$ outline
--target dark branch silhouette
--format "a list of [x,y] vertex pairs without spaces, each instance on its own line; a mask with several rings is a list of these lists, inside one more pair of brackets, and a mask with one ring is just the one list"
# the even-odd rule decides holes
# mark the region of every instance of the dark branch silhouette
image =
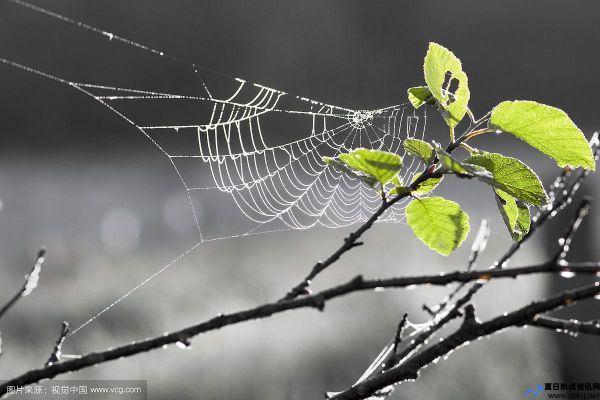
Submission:
[[596,283],[570,291],[567,291],[543,301],[535,302],[505,315],[500,316],[483,323],[476,321],[474,307],[470,304],[465,307],[465,317],[459,329],[441,341],[412,357],[399,366],[390,369],[364,381],[343,392],[339,393],[331,398],[337,400],[354,400],[363,399],[389,386],[397,384],[410,379],[416,379],[421,369],[460,346],[475,339],[486,336],[510,327],[518,327],[531,324],[537,315],[575,304],[578,301],[592,298],[600,293],[600,283]]
[[403,288],[415,285],[439,285],[444,286],[450,283],[483,280],[487,281],[498,278],[513,278],[520,276],[543,273],[548,274],[558,274],[565,271],[594,275],[600,272],[600,262],[595,263],[572,263],[565,266],[554,265],[547,263],[531,266],[499,270],[474,270],[467,272],[456,271],[451,273],[445,274],[366,280],[358,276],[344,284],[311,295],[288,301],[278,301],[235,313],[220,315],[199,324],[192,326],[167,334],[125,345],[108,350],[90,353],[75,359],[58,362],[46,367],[32,370],[0,385],[0,395],[5,394],[8,386],[21,386],[37,382],[44,379],[49,379],[63,373],[75,371],[94,365],[148,351],[179,342],[189,341],[193,337],[203,333],[219,329],[229,325],[271,316],[285,311],[303,308],[316,308],[323,311],[326,301],[355,292],[385,288]]

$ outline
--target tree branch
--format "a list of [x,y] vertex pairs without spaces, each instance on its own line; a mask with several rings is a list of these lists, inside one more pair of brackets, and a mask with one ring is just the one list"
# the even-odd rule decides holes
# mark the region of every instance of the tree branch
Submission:
[[[403,359],[412,355],[432,336],[442,327],[460,314],[459,308],[471,299],[493,276],[484,274],[479,279],[463,297],[459,299],[450,311],[438,319],[441,312],[449,302],[468,282],[463,282],[450,294],[449,298],[440,304],[436,309],[432,310],[424,304],[423,308],[434,318],[429,322],[430,326],[417,336],[406,349],[392,360],[401,364]],[[570,170],[566,168],[555,183],[552,194],[554,199],[546,214],[542,213],[536,219],[538,228],[564,208],[563,204],[568,204],[582,179],[587,175],[581,171],[568,190],[562,190],[565,185],[569,176]],[[589,209],[590,200],[586,198],[582,201],[577,210],[576,214],[568,228],[562,241],[559,241],[559,249],[554,257],[553,257],[544,264],[551,269],[565,267],[569,264],[564,259],[568,251],[568,245]],[[492,268],[494,272],[503,270],[510,257],[520,249],[520,245],[513,245]],[[479,247],[479,241],[476,237],[469,262],[467,272],[472,268],[473,264],[479,253],[474,247]],[[481,226],[477,236],[486,237],[485,228]],[[394,387],[386,387],[384,392],[388,393],[392,391]],[[560,190],[561,197],[555,198],[554,193]],[[575,273],[566,268],[562,272]],[[389,369],[392,365],[386,365],[385,369]]]
[[77,359],[58,362],[46,367],[32,370],[22,375],[0,385],[0,396],[6,393],[7,386],[21,386],[52,378],[60,374],[79,370],[90,366],[160,348],[166,345],[187,341],[191,338],[205,332],[217,330],[226,326],[267,317],[290,310],[305,308],[316,308],[322,311],[326,301],[355,292],[385,288],[400,288],[417,285],[439,285],[444,286],[450,283],[483,280],[487,281],[498,278],[513,278],[518,276],[542,273],[559,273],[566,270],[582,274],[595,274],[600,272],[600,262],[596,263],[574,263],[558,266],[548,263],[511,269],[475,270],[465,272],[457,271],[445,274],[365,280],[360,275],[345,283],[312,295],[286,301],[278,301],[235,313],[219,315],[207,321],[167,334],[125,345],[108,350],[89,353]]
[[467,310],[465,322],[461,325],[459,329],[442,341],[428,348],[422,352],[407,360],[402,364],[361,382],[351,388],[332,397],[331,400],[358,400],[363,399],[389,386],[411,379],[417,378],[421,369],[460,346],[466,343],[510,327],[516,327],[530,324],[535,319],[536,315],[575,304],[575,302],[593,297],[600,293],[600,282],[570,291],[567,291],[543,301],[535,302],[510,313],[495,318],[483,323],[477,322],[474,318],[473,310]]

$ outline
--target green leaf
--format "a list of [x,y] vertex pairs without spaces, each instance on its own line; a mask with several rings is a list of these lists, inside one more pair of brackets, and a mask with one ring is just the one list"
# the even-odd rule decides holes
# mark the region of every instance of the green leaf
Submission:
[[489,123],[490,128],[503,131],[514,135],[555,160],[560,167],[568,165],[594,170],[595,162],[591,149],[582,132],[573,122],[564,111],[557,108],[531,101],[505,101],[496,106],[492,111]]
[[529,230],[530,226],[530,215],[528,206],[500,189],[495,189],[496,199],[500,212],[512,238],[516,241],[520,241]]
[[[428,51],[425,58],[424,67],[424,72],[425,80],[433,96],[437,101],[439,105],[445,112],[442,113],[447,124],[452,128],[456,126],[462,119],[466,113],[470,95],[467,75],[463,72],[461,62],[452,52],[440,45],[435,43],[430,43]],[[452,93],[453,87],[458,84],[456,90]]]
[[[433,177],[427,179],[418,185],[416,189],[412,190],[410,186],[404,186],[401,177],[397,176],[392,179],[391,183],[395,185],[388,193],[389,196],[394,196],[411,192],[417,194],[425,194],[430,192],[436,188],[443,179],[443,175],[439,176]],[[411,183],[416,181],[421,174],[417,174],[413,176]]]
[[399,195],[406,194],[411,192],[411,188],[403,186],[403,180],[401,176],[399,175],[395,175],[390,182],[394,187],[388,191],[388,196],[393,197]]
[[350,168],[345,164],[335,158],[324,156],[322,158],[326,165],[330,166],[347,175],[358,180],[363,182],[367,185],[371,187],[375,186],[378,181],[373,177],[368,175],[360,174],[356,172]]
[[382,186],[393,178],[401,168],[402,164],[402,159],[398,154],[363,148],[359,148],[347,153],[338,155],[339,160],[348,166],[376,179]]
[[514,158],[508,157],[495,153],[486,153],[482,152],[469,158],[464,162],[466,163],[483,167],[493,175],[493,181],[488,183],[514,197],[521,200],[535,205],[539,207],[543,206],[547,201],[547,196],[542,184],[536,174],[525,164]]
[[519,213],[519,210],[516,203],[515,198],[500,189],[496,189],[495,192],[496,200],[499,210],[504,221],[511,235],[514,235],[515,227]]
[[[427,179],[418,185],[418,187],[412,191],[412,193],[419,194],[425,194],[430,192],[436,188],[443,179],[443,175],[437,177],[432,177]],[[420,174],[416,174],[413,178],[411,183],[418,179],[419,175]]]
[[438,147],[435,150],[438,158],[441,162],[444,169],[460,175],[464,175],[474,177],[489,184],[493,184],[493,175],[483,167],[477,165],[467,164],[457,160],[444,150]]
[[419,108],[424,104],[431,104],[429,105],[435,104],[435,99],[432,94],[428,87],[424,86],[417,87],[412,87],[407,90],[408,99],[415,109]]
[[414,199],[407,207],[405,211],[408,225],[410,226],[417,238],[433,250],[442,255],[446,256],[459,247],[466,237],[470,228],[468,215],[462,211],[457,203],[440,197],[430,197],[422,199]]
[[428,143],[422,140],[416,139],[407,139],[403,142],[403,146],[406,152],[415,157],[419,158],[425,162],[429,162],[433,156],[433,147]]
[[530,231],[531,218],[529,209],[527,205],[517,200],[517,205],[519,212],[514,231],[512,236],[515,241],[519,241]]
[[436,154],[442,165],[444,169],[459,174],[463,174],[468,175],[469,173],[465,167],[461,162],[457,160],[444,150],[437,146],[435,149]]

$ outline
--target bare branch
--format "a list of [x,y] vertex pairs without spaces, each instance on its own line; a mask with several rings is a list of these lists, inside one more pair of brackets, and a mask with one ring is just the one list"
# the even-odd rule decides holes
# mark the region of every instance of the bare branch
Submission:
[[48,360],[45,365],[50,366],[57,362],[59,362],[61,358],[61,352],[62,346],[70,330],[69,325],[67,321],[63,321],[62,323],[60,336],[58,338],[56,342],[53,350]]
[[45,259],[46,248],[42,246],[39,251],[35,262],[31,270],[25,277],[25,281],[23,285],[20,289],[0,310],[0,318],[2,318],[7,311],[22,297],[24,297],[28,295],[34,290],[37,285],[42,265]]
[[394,340],[394,353],[398,352],[397,351],[398,346],[402,339],[401,337],[407,321],[407,316],[409,315],[405,312],[397,328]]
[[209,320],[168,334],[155,337],[103,351],[95,352],[84,355],[76,359],[59,362],[47,367],[33,370],[0,385],[0,396],[6,393],[7,386],[21,386],[37,382],[44,379],[49,379],[60,374],[79,370],[90,366],[160,348],[166,345],[187,341],[192,337],[210,331],[217,330],[223,327],[255,319],[268,317],[285,311],[303,308],[312,308],[323,309],[326,301],[355,292],[385,288],[401,288],[416,285],[440,285],[444,286],[450,283],[483,280],[490,280],[498,278],[513,278],[518,276],[542,273],[548,273],[557,274],[564,270],[568,270],[581,274],[595,274],[600,272],[600,262],[596,263],[573,263],[562,266],[558,266],[548,263],[511,269],[475,270],[464,272],[458,271],[446,274],[365,280],[360,275],[345,283],[312,295],[286,301],[278,301],[235,313],[219,315]]
[[332,397],[331,400],[358,400],[363,399],[386,387],[411,379],[417,378],[421,369],[460,346],[466,343],[502,330],[509,327],[516,327],[529,324],[539,314],[575,304],[577,301],[594,297],[600,293],[600,282],[570,291],[567,291],[543,301],[535,302],[510,313],[495,318],[483,323],[477,322],[471,309],[465,312],[467,318],[460,328],[442,341],[428,348],[422,352],[410,358],[400,365],[380,374],[360,382],[351,388]]
[[402,334],[406,325],[408,321],[407,318],[408,314],[404,313],[402,318],[399,323],[394,336],[392,349],[382,363],[383,367],[383,370],[388,369],[392,367],[397,364],[397,360],[398,350],[400,344],[402,340]]

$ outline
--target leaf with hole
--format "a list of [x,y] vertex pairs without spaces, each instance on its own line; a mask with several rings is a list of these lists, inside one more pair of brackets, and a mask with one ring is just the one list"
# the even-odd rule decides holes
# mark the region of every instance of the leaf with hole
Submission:
[[407,139],[403,142],[403,146],[406,152],[411,155],[420,159],[425,162],[429,162],[433,156],[434,153],[433,148],[430,144],[422,140],[418,139]]
[[531,101],[505,101],[496,106],[492,111],[489,123],[490,128],[509,133],[521,139],[527,143],[555,160],[561,168],[567,165],[595,170],[595,162],[591,149],[581,130],[575,125],[565,112],[557,108]]
[[433,250],[442,255],[447,256],[460,246],[465,239],[470,229],[468,215],[463,211],[457,203],[440,197],[430,197],[422,199],[414,199],[407,207],[405,211],[407,223],[410,226],[417,238]]
[[453,128],[460,122],[466,113],[470,95],[467,75],[462,69],[461,61],[450,51],[444,47],[436,43],[430,43],[428,51],[425,58],[424,67],[424,72],[425,80],[429,89],[439,105],[443,110],[442,114],[448,125]]
[[383,186],[396,176],[402,165],[402,158],[398,155],[394,153],[363,148],[359,148],[348,153],[340,154],[337,159],[353,169],[361,172],[373,178]]
[[541,207],[547,202],[547,196],[542,184],[536,174],[525,164],[515,158],[507,157],[497,153],[492,153],[480,152],[465,160],[466,163],[483,167],[493,175],[493,182],[486,181],[486,182],[514,197],[525,202]]

